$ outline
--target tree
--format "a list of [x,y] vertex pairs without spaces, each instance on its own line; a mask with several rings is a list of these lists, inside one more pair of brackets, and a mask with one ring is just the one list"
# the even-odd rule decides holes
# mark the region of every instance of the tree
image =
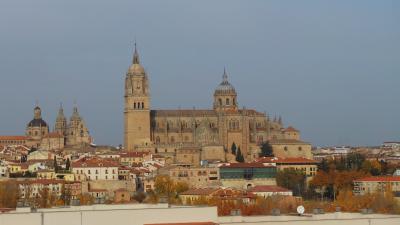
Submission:
[[236,161],[239,162],[243,163],[244,161],[244,156],[242,154],[240,147],[239,147],[236,153]]
[[231,153],[234,155],[236,155],[237,147],[235,143],[236,142],[233,142],[231,148]]
[[292,190],[294,195],[300,195],[304,193],[305,192],[306,184],[306,177],[304,173],[300,171],[298,171],[292,168],[288,169],[286,169],[282,171],[278,171],[276,178],[276,181],[278,185],[286,188]]
[[69,158],[67,158],[66,165],[66,171],[69,171],[70,169],[70,162]]
[[374,176],[377,176],[381,174],[382,172],[382,166],[380,162],[376,160],[372,161],[366,160],[362,163],[361,169],[366,173],[369,173]]
[[56,156],[54,156],[53,161],[54,170],[57,174],[58,170],[58,166]]
[[0,184],[0,208],[15,208],[17,204],[17,200],[19,196],[19,191],[18,184],[17,182],[13,180],[8,180],[10,181],[1,181]]
[[258,155],[261,157],[272,157],[274,156],[273,151],[273,149],[269,142],[268,141],[263,143],[262,142],[261,149],[261,153]]
[[146,194],[143,192],[136,192],[134,196],[133,195],[133,199],[140,203],[142,203],[146,198]]
[[318,171],[322,171],[327,172],[329,171],[329,167],[328,162],[324,157],[319,165],[318,163]]

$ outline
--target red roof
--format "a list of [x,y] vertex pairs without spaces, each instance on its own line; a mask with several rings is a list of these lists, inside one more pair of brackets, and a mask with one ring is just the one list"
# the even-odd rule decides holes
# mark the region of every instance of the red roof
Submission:
[[119,163],[115,161],[109,159],[95,158],[84,158],[72,163],[72,168],[77,168],[84,167],[82,168],[93,167],[119,167]]
[[217,188],[193,188],[195,189],[190,189],[180,194],[183,195],[209,195],[218,190]]
[[223,164],[219,167],[222,168],[263,168],[274,167],[276,166],[267,165],[263,165],[265,164],[257,162],[254,162],[250,163],[231,163]]
[[313,163],[317,164],[318,162],[315,160],[309,159],[302,157],[292,157],[288,158],[276,157],[261,157],[257,159],[256,158],[255,162],[262,163],[269,163],[288,164],[300,164],[309,163]]
[[143,224],[146,225],[218,225],[217,223],[211,222],[186,222],[182,223],[165,223],[149,224]]
[[135,158],[137,157],[141,158],[145,156],[145,155],[149,155],[149,152],[120,152],[119,154],[121,158],[126,158],[131,157]]
[[298,130],[291,126],[288,127],[283,131],[288,132],[300,132]]
[[290,192],[290,190],[279,186],[271,185],[259,185],[261,186],[256,186],[250,189],[249,192]]
[[354,182],[393,182],[400,181],[400,176],[376,176],[374,177],[367,177],[354,180]]
[[0,136],[0,140],[26,140],[29,139],[25,136]]

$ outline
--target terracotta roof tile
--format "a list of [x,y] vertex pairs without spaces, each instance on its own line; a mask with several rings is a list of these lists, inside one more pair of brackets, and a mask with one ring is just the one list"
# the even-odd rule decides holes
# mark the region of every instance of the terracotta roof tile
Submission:
[[25,136],[0,136],[0,140],[26,140],[29,139]]
[[291,126],[288,127],[283,131],[288,132],[300,132],[298,130]]
[[190,189],[180,194],[183,195],[209,195],[217,191],[219,189],[217,188],[192,188],[194,189]]
[[79,160],[74,162],[73,161],[71,167],[73,168],[77,168],[84,167],[82,168],[93,167],[119,167],[119,163],[113,160],[97,158],[93,158],[85,159],[87,158],[83,158]]
[[249,192],[290,192],[290,190],[279,186],[271,185],[259,185],[261,186],[256,186],[250,189]]

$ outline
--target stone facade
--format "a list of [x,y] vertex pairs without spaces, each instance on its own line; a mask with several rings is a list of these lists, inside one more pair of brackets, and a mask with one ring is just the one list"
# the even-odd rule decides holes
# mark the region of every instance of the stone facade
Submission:
[[[139,55],[135,45],[133,61],[127,72],[125,80],[124,135],[124,148],[129,151],[141,151],[150,147],[159,153],[168,153],[172,155],[180,148],[191,149],[203,149],[208,146],[217,146],[221,149],[229,150],[233,143],[240,148],[245,159],[249,161],[257,157],[260,144],[268,140],[291,138],[300,140],[300,133],[293,128],[285,130],[281,118],[272,120],[264,113],[251,109],[239,108],[236,90],[229,82],[227,73],[224,69],[222,81],[214,91],[212,109],[186,109],[164,110],[152,110],[150,106],[150,92],[148,75],[140,64]],[[204,156],[209,159],[215,158],[225,160],[225,156],[221,156],[221,151],[215,151],[215,155],[210,155],[210,150],[206,154],[202,153],[200,159]],[[183,161],[180,157],[178,161]]]
[[79,147],[90,144],[92,140],[87,127],[84,121],[78,112],[78,108],[74,106],[72,115],[68,124],[61,105],[55,122],[54,132],[49,132],[49,127],[46,122],[42,119],[41,110],[39,106],[34,107],[34,118],[28,124],[26,128],[26,137],[25,144],[30,147],[34,147],[39,148],[43,150],[53,150],[62,149],[66,146],[71,147]]

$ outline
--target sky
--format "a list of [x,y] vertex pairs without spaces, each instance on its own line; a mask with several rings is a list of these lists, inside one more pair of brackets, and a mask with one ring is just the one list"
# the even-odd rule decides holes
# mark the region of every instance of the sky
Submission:
[[238,92],[238,102],[240,106],[266,112],[272,117],[281,115],[286,126],[291,125],[301,130],[301,138],[317,146],[346,145],[379,145],[384,141],[400,141],[400,1],[341,0],[333,1],[306,0],[302,1],[265,0],[253,1],[222,0],[180,1],[171,0],[145,1],[71,0],[67,1],[47,0],[1,0],[0,8],[0,135],[23,135],[26,125],[33,117],[33,108],[37,100],[42,109],[43,118],[53,127],[60,102],[64,105],[65,114],[69,117],[75,100],[96,144],[117,145],[123,143],[123,99],[125,74],[132,60],[133,47],[136,39],[142,63],[149,75],[152,109],[194,108],[212,108],[213,91],[221,81],[224,67],[228,69],[229,79]]

